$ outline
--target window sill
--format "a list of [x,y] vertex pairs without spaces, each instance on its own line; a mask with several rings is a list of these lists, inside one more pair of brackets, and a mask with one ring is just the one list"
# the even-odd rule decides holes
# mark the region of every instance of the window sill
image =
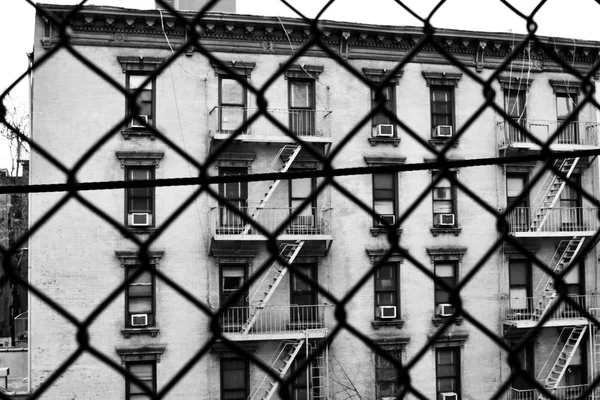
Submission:
[[400,138],[396,138],[378,137],[370,137],[372,138],[368,138],[370,145],[374,147],[378,144],[391,144],[395,147],[398,147],[400,143]]
[[[433,139],[433,138],[428,141],[430,145],[435,146],[443,146],[450,140],[448,139],[441,139],[437,138]],[[454,148],[458,147],[459,141],[460,140],[456,140],[452,145],[451,147]]]
[[147,137],[152,140],[155,140],[155,136],[153,132],[147,129],[141,128],[126,128],[121,131],[122,135],[125,140],[130,140],[131,138],[146,137]]
[[126,229],[130,232],[136,234],[152,234],[155,230],[156,232],[156,228],[152,227],[132,227],[130,226]]
[[381,329],[379,328],[383,327],[397,327],[395,328],[400,329],[404,326],[404,321],[402,320],[375,320],[370,322],[375,330]]
[[435,316],[431,319],[435,327],[439,326],[442,322],[443,323],[447,320],[452,319],[454,324],[455,323],[458,327],[459,326],[461,325],[463,321],[463,317],[457,316],[459,317],[445,317]]
[[461,228],[453,227],[441,228],[443,227],[433,227],[429,229],[435,238],[436,237],[440,234],[454,234],[454,236],[459,236],[460,233],[462,229]]
[[130,338],[133,335],[148,335],[152,337],[157,337],[157,336],[160,331],[158,328],[150,327],[146,327],[148,328],[125,328],[121,330],[122,335],[126,338]]
[[[376,237],[380,235],[385,235],[388,233],[388,229],[384,226],[375,226],[369,229],[371,232],[371,236]],[[402,236],[402,229],[400,228],[396,228],[396,234],[399,238],[401,234]]]

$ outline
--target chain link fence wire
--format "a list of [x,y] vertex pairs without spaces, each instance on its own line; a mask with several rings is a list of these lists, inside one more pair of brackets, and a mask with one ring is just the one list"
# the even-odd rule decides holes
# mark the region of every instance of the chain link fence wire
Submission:
[[[35,8],[38,15],[48,20],[59,33],[60,40],[43,54],[0,96],[2,124],[34,152],[64,174],[64,182],[25,186],[0,187],[0,193],[60,193],[60,198],[43,217],[30,223],[29,230],[9,246],[0,245],[3,266],[0,287],[10,282],[19,286],[50,307],[76,329],[78,348],[30,394],[29,399],[43,398],[48,389],[84,354],[89,354],[141,387],[150,399],[163,399],[199,361],[205,357],[216,343],[224,343],[233,352],[246,358],[280,384],[279,395],[286,400],[291,399],[293,381],[345,331],[352,335],[397,369],[397,398],[427,398],[414,384],[413,368],[452,325],[453,318],[445,319],[423,347],[405,363],[347,321],[347,305],[392,255],[400,255],[439,286],[450,293],[450,301],[455,308],[454,317],[461,317],[486,336],[506,355],[512,373],[498,388],[492,399],[507,398],[514,379],[521,378],[540,393],[526,398],[557,399],[557,395],[527,373],[519,355],[553,315],[565,305],[584,316],[596,330],[600,324],[587,308],[569,297],[565,276],[593,250],[600,236],[597,231],[563,271],[556,272],[510,233],[508,217],[550,171],[565,181],[567,186],[599,210],[600,204],[597,198],[568,177],[554,161],[570,157],[589,157],[598,155],[597,149],[566,152],[552,151],[551,147],[577,118],[577,114],[585,107],[600,108],[594,97],[594,76],[600,68],[598,63],[587,73],[575,68],[557,54],[552,45],[536,36],[536,17],[547,2],[542,0],[530,14],[525,15],[507,1],[499,1],[526,24],[527,35],[519,35],[510,54],[486,80],[461,62],[439,40],[431,21],[440,8],[453,6],[441,0],[426,18],[421,17],[403,2],[396,0],[397,5],[421,22],[422,34],[407,53],[381,82],[373,83],[324,42],[320,18],[336,0],[329,1],[315,18],[307,18],[286,0],[281,1],[294,12],[310,33],[281,67],[262,86],[257,87],[242,79],[203,44],[201,24],[207,13],[219,0],[211,0],[196,14],[178,12],[162,0],[163,12],[172,16],[187,30],[187,40],[134,91],[130,92],[112,77],[84,56],[71,43],[72,23],[81,13],[86,2],[75,5],[63,19],[30,0],[24,0]],[[185,151],[158,129],[140,120],[155,138],[200,172],[193,178],[156,179],[149,181],[79,182],[77,176],[89,159],[129,123],[127,115],[101,137],[69,168],[61,158],[62,154],[52,154],[11,124],[6,112],[5,100],[17,84],[25,80],[60,51],[66,51],[120,93],[127,102],[129,115],[139,115],[138,99],[145,84],[164,72],[191,48],[231,75],[256,99],[257,109],[214,151],[201,160]],[[435,170],[431,182],[422,186],[416,200],[402,211],[393,224],[380,220],[386,227],[389,250],[339,299],[292,264],[279,252],[278,239],[292,221],[325,190],[337,191],[375,220],[380,218],[370,204],[366,204],[335,179],[344,176],[414,171]],[[16,271],[16,255],[68,202],[78,202],[122,234],[124,238],[137,246],[141,265],[84,318],[80,319],[33,284],[22,279]],[[169,382],[154,393],[135,376],[95,347],[88,334],[91,325],[103,311],[123,293],[129,284],[148,270],[162,284],[168,286],[210,318],[211,339],[201,346]],[[165,272],[151,266],[150,248],[182,214],[204,193],[267,238],[270,255],[245,282],[243,288],[216,311],[182,287]],[[306,282],[326,301],[334,305],[335,323],[326,338],[316,343],[309,356],[283,378],[268,363],[222,333],[221,321],[226,312],[276,261],[288,267],[294,276]],[[333,146],[327,155],[295,134],[268,111],[268,91],[287,68],[299,63],[299,59],[313,48],[318,49],[375,94],[375,106]],[[454,288],[450,286],[400,244],[398,230],[444,178],[496,219],[498,238]],[[484,101],[447,142],[437,149],[385,106],[384,87],[427,47],[433,49],[481,88]],[[504,246],[511,246],[554,281],[558,298],[516,345],[511,345],[490,326],[485,326],[464,307],[461,292]],[[499,106],[492,83],[530,50],[532,46],[559,65],[570,78],[581,84],[581,100],[568,118],[560,123],[547,141],[543,142]],[[321,164],[322,168],[312,171],[255,173],[242,176],[212,176],[209,171],[219,157],[247,129],[261,118],[267,120]],[[104,211],[84,197],[81,193],[97,190],[117,190],[149,186],[191,186],[195,191],[144,241]],[[215,185],[234,182],[252,182],[317,177],[322,179],[312,193],[276,229],[270,230],[251,218],[216,190]],[[432,154],[432,162],[351,168],[334,168],[334,161],[339,160],[345,147],[377,114],[383,114]],[[451,160],[447,154],[486,110],[492,110],[505,121],[508,127],[541,148],[534,154],[479,159]],[[495,209],[452,172],[455,168],[468,168],[489,165],[507,165],[524,162],[543,162],[543,168],[533,174],[520,195],[504,210]],[[585,389],[571,398],[586,399],[597,398],[600,376],[596,376]],[[0,399],[12,398],[7,393],[0,392]]]

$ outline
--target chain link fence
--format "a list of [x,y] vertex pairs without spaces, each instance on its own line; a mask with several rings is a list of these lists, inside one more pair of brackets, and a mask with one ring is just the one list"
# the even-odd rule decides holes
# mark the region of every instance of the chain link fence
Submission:
[[[308,366],[326,356],[329,348],[344,331],[369,347],[380,357],[377,368],[395,370],[388,379],[393,382],[392,398],[427,398],[414,383],[413,369],[447,333],[459,317],[492,341],[510,364],[511,375],[498,384],[492,399],[598,399],[599,376],[567,393],[530,375],[522,354],[546,324],[551,324],[564,309],[586,320],[590,339],[600,326],[589,298],[586,303],[570,293],[566,276],[591,254],[600,234],[597,228],[597,211],[584,218],[581,214],[569,218],[591,220],[593,234],[580,243],[565,243],[563,249],[578,244],[576,253],[560,267],[539,259],[514,233],[540,232],[542,225],[551,226],[553,205],[543,205],[536,215],[522,210],[532,188],[542,184],[548,175],[563,185],[560,190],[576,192],[591,208],[600,209],[595,195],[570,178],[573,170],[564,164],[573,158],[596,157],[598,150],[595,146],[562,151],[550,147],[555,144],[570,144],[576,129],[581,134],[588,128],[578,124],[577,116],[586,106],[597,110],[594,75],[598,74],[600,63],[586,72],[574,67],[575,54],[571,54],[572,62],[557,53],[551,42],[536,36],[536,17],[546,2],[542,0],[530,15],[524,15],[508,2],[500,1],[523,21],[529,33],[517,36],[509,54],[486,80],[472,66],[465,65],[438,37],[430,21],[442,6],[452,7],[442,0],[425,19],[419,16],[400,0],[397,5],[422,22],[420,34],[405,55],[378,83],[367,78],[324,40],[321,16],[336,1],[330,0],[314,20],[305,17],[285,1],[281,1],[296,12],[307,35],[276,73],[259,88],[238,76],[232,66],[215,56],[203,42],[202,24],[208,10],[219,2],[213,0],[195,15],[180,13],[164,0],[157,1],[165,8],[161,11],[161,30],[165,32],[162,12],[174,16],[176,23],[186,27],[184,45],[174,48],[172,56],[151,73],[138,89],[129,90],[79,52],[73,44],[71,22],[80,17],[85,2],[73,7],[63,20],[42,5],[25,0],[60,33],[59,40],[38,56],[26,72],[1,94],[2,103],[17,84],[35,72],[61,51],[66,51],[122,95],[128,105],[128,115],[140,115],[142,88],[192,50],[229,74],[256,100],[256,107],[216,150],[199,160],[146,120],[136,121],[158,140],[200,172],[192,178],[151,179],[150,181],[78,182],[77,177],[91,157],[131,122],[127,116],[85,151],[70,168],[60,154],[53,154],[10,124],[5,107],[0,108],[3,125],[28,145],[32,152],[63,173],[65,183],[1,186],[0,193],[59,193],[60,199],[41,219],[30,221],[29,230],[8,246],[1,241],[0,253],[3,259],[0,288],[10,281],[45,303],[75,328],[78,348],[27,397],[39,398],[85,353],[104,363],[140,387],[146,398],[164,399],[192,367],[207,356],[216,343],[223,343],[232,353],[243,356],[279,383],[279,396],[292,399],[292,385]],[[141,265],[82,320],[17,273],[17,254],[67,202],[76,201],[137,245]],[[193,352],[193,355],[168,383],[155,390],[94,346],[87,332],[99,314],[122,295],[129,285],[148,271],[210,318],[212,338]],[[264,236],[271,255],[219,310],[200,300],[169,277],[169,273],[153,267],[151,247],[173,225],[186,209],[204,194],[217,201],[229,218],[239,221],[237,229],[250,230]],[[334,321],[326,337],[312,345],[309,355],[283,376],[237,341],[228,338],[223,321],[252,285],[258,284],[274,262],[290,268],[293,277],[309,283],[309,286],[333,306]],[[279,251],[280,238],[326,190],[338,193],[382,226],[387,239],[387,251],[339,298],[290,261],[291,255]],[[342,127],[348,132],[325,153],[304,139],[269,110],[267,91],[287,70],[315,48],[373,92],[373,107],[355,126]],[[451,318],[443,318],[434,334],[428,337],[426,345],[404,363],[396,350],[391,350],[348,322],[349,303],[366,284],[395,257],[400,257],[428,276],[439,290],[447,293]],[[496,220],[497,240],[455,285],[437,274],[400,243],[399,230],[422,202],[447,181]],[[386,88],[425,49],[436,52],[480,88],[484,99],[474,113],[441,146],[433,146],[386,105]],[[551,279],[553,295],[544,301],[541,312],[535,300],[503,299],[522,303],[509,309],[504,317],[512,323],[535,321],[518,341],[510,343],[497,328],[484,325],[463,304],[462,290],[473,282],[494,256],[509,246]],[[498,94],[491,86],[533,49],[561,67],[566,77],[579,84],[580,99],[563,118],[551,125],[520,118],[522,116],[498,104]],[[321,165],[321,169],[217,176],[210,173],[217,160],[238,138],[261,121],[268,121]],[[95,190],[126,190],[147,187],[190,186],[196,189],[143,241],[83,194]],[[432,161],[343,168],[343,150],[373,119],[382,115],[409,137],[432,152]],[[319,183],[280,224],[266,224],[224,195],[218,185],[319,177]],[[339,181],[341,177],[431,170],[433,179],[416,189],[420,194],[393,219],[382,219],[371,204],[367,204]],[[542,163],[503,211],[490,204],[453,172],[458,168]],[[452,149],[482,115],[492,109],[502,120],[500,124],[507,142],[526,142],[538,146],[538,152],[505,154],[506,156],[458,160],[448,156]],[[520,392],[511,389],[517,379],[523,380],[532,390]],[[541,124],[549,129],[545,142],[534,134]],[[475,393],[454,398],[482,398]],[[596,268],[596,260],[588,260],[588,268]],[[301,118],[294,125],[296,128],[306,122]],[[1,400],[12,396],[0,391]]]

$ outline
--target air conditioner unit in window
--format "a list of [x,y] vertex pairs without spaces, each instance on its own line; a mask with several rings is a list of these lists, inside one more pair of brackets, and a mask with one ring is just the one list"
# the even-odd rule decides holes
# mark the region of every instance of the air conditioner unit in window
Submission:
[[456,393],[452,392],[442,392],[441,395],[441,399],[444,400],[456,400],[458,399],[458,395]]
[[453,127],[449,125],[439,125],[435,127],[435,137],[439,137],[444,138],[451,137],[453,133]]
[[380,124],[376,126],[375,136],[380,137],[393,137],[394,135],[394,125],[390,124]]
[[444,317],[448,317],[453,315],[455,310],[453,306],[451,304],[443,303],[437,305],[436,314],[437,316]]
[[148,315],[146,314],[132,314],[131,317],[131,325],[134,326],[147,326],[148,324]]
[[295,227],[299,226],[306,227],[310,227],[314,226],[314,216],[312,215],[300,215],[293,219],[291,225]]
[[397,314],[396,311],[396,306],[379,306],[379,317],[383,319],[392,319],[396,318]]
[[388,225],[392,226],[395,225],[395,215],[391,214],[381,214],[379,215],[380,223],[383,225]]
[[436,214],[435,217],[435,225],[438,226],[454,226],[455,224],[455,215],[453,214]]
[[148,121],[148,115],[139,115],[138,118],[132,118],[131,123],[131,127],[134,128],[145,128],[145,126],[140,124],[140,120],[144,121],[147,125]]
[[150,214],[148,213],[132,213],[131,216],[131,225],[134,226],[146,226],[150,225]]

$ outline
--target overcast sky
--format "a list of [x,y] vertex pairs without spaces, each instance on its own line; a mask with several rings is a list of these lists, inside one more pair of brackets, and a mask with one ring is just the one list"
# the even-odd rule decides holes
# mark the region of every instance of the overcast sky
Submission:
[[[31,51],[33,43],[33,32],[34,10],[25,0],[3,0],[3,10],[0,14],[0,51],[4,62],[0,70],[0,90],[3,91],[28,68],[26,53]],[[433,25],[440,28],[505,32],[525,33],[526,22],[515,14],[498,0],[447,0],[436,13],[432,21]],[[593,0],[548,0],[536,17],[539,27],[538,34],[548,36],[595,40],[600,40],[600,34],[596,27],[600,17],[600,6]],[[325,19],[376,24],[422,26],[421,22],[413,17],[393,0],[336,0],[323,16]],[[237,0],[237,11],[242,14],[296,16],[289,8],[278,0]],[[154,0],[94,0],[86,3],[92,5],[109,5],[141,9],[153,8]],[[308,17],[314,17],[327,2],[323,0],[289,0],[292,4]],[[404,0],[404,3],[422,17],[428,15],[438,2],[437,0]],[[26,85],[19,85],[18,89],[10,93],[17,102],[27,108],[28,94]],[[540,0],[513,0],[513,4],[523,13],[529,14]],[[8,167],[6,151],[2,151],[3,144],[0,140],[0,168]],[[45,0],[44,3],[61,4],[76,4],[78,0]]]

